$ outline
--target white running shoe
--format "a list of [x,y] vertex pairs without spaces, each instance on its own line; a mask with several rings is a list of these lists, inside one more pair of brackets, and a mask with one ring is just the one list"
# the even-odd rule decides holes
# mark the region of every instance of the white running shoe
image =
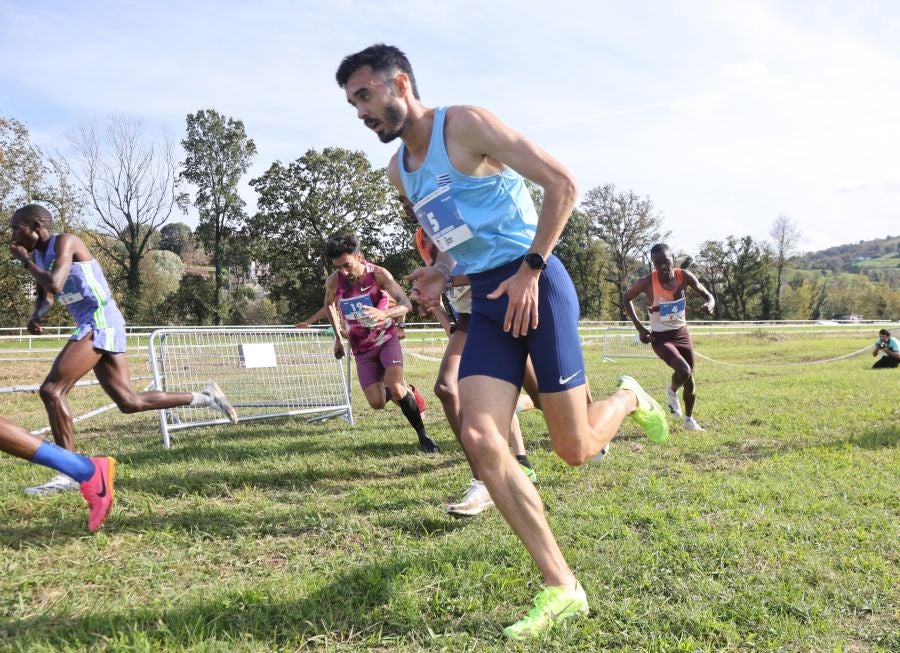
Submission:
[[210,399],[209,407],[224,413],[233,424],[237,424],[237,413],[230,403],[226,399],[224,394],[218,385],[214,381],[208,382],[203,391],[203,394],[207,395]]
[[494,502],[491,498],[488,490],[482,481],[471,479],[470,483],[462,500],[460,503],[447,506],[447,512],[450,514],[469,516],[477,515],[481,512],[494,506]]
[[80,484],[69,476],[64,474],[59,474],[45,484],[26,488],[25,487],[24,494],[30,496],[38,496],[57,492],[77,490],[80,489]]
[[591,458],[591,462],[600,462],[605,458],[609,451],[610,447],[610,443],[607,443],[600,451]]
[[682,417],[682,412],[679,401],[677,391],[673,391],[667,384],[666,389],[667,404],[670,411],[675,417]]
[[687,416],[684,421],[684,425],[687,430],[696,431],[705,431],[697,422],[692,416]]

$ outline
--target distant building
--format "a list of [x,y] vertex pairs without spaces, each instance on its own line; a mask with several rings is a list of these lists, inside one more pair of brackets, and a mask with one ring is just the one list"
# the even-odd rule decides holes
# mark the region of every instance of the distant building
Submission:
[[838,314],[840,315],[835,315],[831,318],[836,321],[843,322],[855,323],[859,322],[864,318],[860,315],[856,314]]
[[269,272],[269,263],[262,263],[255,261],[251,261],[248,268],[248,279],[256,280],[263,276],[267,275]]

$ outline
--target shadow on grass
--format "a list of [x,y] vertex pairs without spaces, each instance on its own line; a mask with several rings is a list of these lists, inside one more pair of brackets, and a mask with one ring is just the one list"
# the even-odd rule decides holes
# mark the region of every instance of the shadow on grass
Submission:
[[401,480],[460,465],[458,457],[436,457],[423,454],[411,454],[408,446],[396,445],[406,456],[391,455],[397,458],[397,465],[382,471],[374,471],[369,467],[356,464],[352,456],[345,455],[339,456],[341,462],[323,461],[321,465],[305,464],[294,469],[270,469],[262,460],[258,465],[229,469],[210,467],[200,470],[195,469],[183,471],[158,470],[148,477],[130,478],[117,484],[119,489],[140,491],[166,497],[178,497],[187,494],[202,496],[221,497],[228,488],[253,487],[264,491],[271,489],[286,489],[294,491],[303,491],[318,483],[338,481],[343,491],[358,483],[370,484],[377,481]]
[[136,464],[168,463],[173,461],[202,459],[240,461],[264,452],[268,455],[311,455],[334,450],[333,442],[347,439],[340,428],[317,427],[314,433],[298,433],[294,436],[282,430],[291,424],[286,422],[279,425],[282,439],[275,441],[268,439],[270,433],[262,433],[257,425],[253,431],[229,429],[223,429],[215,434],[215,439],[210,440],[208,433],[199,438],[191,438],[191,431],[172,434],[172,447],[168,449],[148,444],[146,448],[131,452],[122,453],[119,457],[125,462]]
[[393,532],[402,532],[414,538],[427,538],[446,534],[466,528],[469,524],[465,520],[452,518],[448,516],[417,516],[413,515],[405,516],[396,515],[389,517],[384,517],[377,519],[378,525]]
[[[196,443],[184,441],[174,444],[172,449],[152,448],[119,454],[120,462],[133,465],[174,463],[186,461],[208,460],[218,462],[238,462],[263,456],[272,458],[294,456],[334,455],[344,459],[360,456],[381,459],[420,453],[417,437],[411,429],[401,429],[388,440],[357,442],[344,431],[337,429],[333,431],[321,431],[314,434],[300,434],[294,439],[264,440],[245,433],[238,436],[225,437],[212,441],[206,440]],[[445,442],[444,447],[454,447],[455,443]]]
[[87,528],[87,509],[80,513],[73,511],[72,516],[63,521],[31,520],[27,526],[17,527],[6,524],[0,533],[0,551],[7,549],[17,550],[26,547],[34,546],[47,547],[53,546],[69,540],[89,536]]
[[[259,537],[270,536],[298,536],[319,530],[321,526],[316,516],[305,513],[301,509],[280,511],[276,515],[262,516],[251,510],[242,511],[224,508],[210,507],[162,514],[148,514],[121,516],[113,514],[102,529],[111,536],[128,532],[147,533],[190,533],[205,538],[231,538],[250,535]],[[5,528],[0,536],[0,548],[16,549],[33,546],[45,546],[56,545],[65,540],[88,537],[85,513],[64,522],[33,521],[26,526]]]
[[884,427],[873,429],[866,432],[859,436],[851,436],[848,443],[854,446],[866,449],[875,449],[895,447],[900,443],[900,427],[896,426],[884,426]]
[[[103,530],[109,532],[124,531],[147,532],[169,531],[201,534],[225,538],[244,536],[295,536],[320,529],[319,512],[302,499],[312,488],[320,495],[343,496],[354,488],[382,485],[381,493],[371,497],[348,497],[347,504],[349,510],[358,514],[375,514],[396,511],[413,513],[406,528],[404,520],[398,519],[397,527],[414,536],[433,534],[454,529],[436,519],[428,523],[415,517],[415,508],[424,504],[440,505],[442,497],[437,493],[417,498],[388,498],[382,495],[385,488],[409,482],[409,478],[428,474],[461,464],[456,457],[447,457],[439,462],[422,454],[388,471],[378,472],[358,467],[346,461],[337,467],[313,466],[295,470],[272,470],[261,467],[228,470],[212,469],[179,473],[156,473],[146,478],[131,478],[117,484],[118,491],[134,492],[128,505],[129,516],[115,510]],[[5,524],[0,535],[0,549],[47,545],[52,542],[86,536],[86,506],[78,506],[62,522],[50,517],[51,511],[36,516],[23,526]],[[215,504],[207,504],[198,509],[185,509],[181,506],[163,507],[156,514],[150,497],[140,497],[138,493],[169,499],[188,499],[195,497],[220,500]],[[234,490],[244,494],[245,487],[264,491],[268,502],[262,509],[255,502],[243,503],[246,499],[233,497]],[[144,514],[135,514],[144,503],[149,506]]]
[[[119,613],[109,611],[107,606],[95,613],[76,617],[46,613],[16,622],[0,623],[0,648],[10,645],[26,650],[34,647],[96,649],[114,641],[124,645],[131,639],[163,649],[189,647],[213,641],[220,643],[251,641],[269,648],[303,648],[338,642],[365,647],[373,645],[390,646],[398,641],[427,643],[430,629],[441,633],[451,625],[445,614],[429,620],[429,615],[415,612],[400,621],[390,604],[397,590],[398,578],[407,568],[421,565],[421,560],[405,556],[355,566],[330,574],[326,582],[302,597],[285,599],[274,594],[271,590],[248,587],[227,590],[212,598],[205,596],[179,608],[145,608]],[[483,637],[484,633],[499,633],[499,624],[486,622],[482,616],[453,621],[453,630]],[[446,547],[440,555],[429,558],[429,564],[439,565],[458,560],[461,553]]]
[[[190,534],[192,538],[207,539],[229,539],[243,537],[296,537],[324,532],[334,528],[334,523],[323,523],[323,512],[303,504],[280,505],[261,512],[253,507],[207,505],[199,508],[177,509],[158,514],[150,511],[137,514],[113,513],[103,529],[110,535],[134,533],[155,533]],[[413,538],[427,538],[445,534],[465,527],[464,522],[428,512],[427,507],[422,512],[422,501],[402,500],[386,503],[384,507],[366,506],[350,508],[352,512],[377,514],[376,526],[404,532]],[[30,520],[27,525],[19,526],[7,524],[0,535],[0,550],[55,545],[73,539],[89,537],[86,527],[87,511],[72,511],[72,517],[61,522],[48,518]]]

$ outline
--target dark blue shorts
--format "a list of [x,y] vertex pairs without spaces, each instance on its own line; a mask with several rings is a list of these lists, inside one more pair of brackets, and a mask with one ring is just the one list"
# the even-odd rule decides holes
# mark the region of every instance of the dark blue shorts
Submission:
[[467,338],[460,365],[459,378],[482,375],[506,381],[518,387],[522,386],[527,358],[530,354],[536,373],[540,392],[550,393],[563,391],[583,385],[586,381],[584,359],[578,332],[580,309],[575,287],[563,265],[555,256],[551,256],[539,278],[539,325],[523,337],[514,337],[502,329],[508,302],[507,294],[496,300],[489,300],[485,297],[520,268],[522,258],[485,272],[470,275],[473,303]]

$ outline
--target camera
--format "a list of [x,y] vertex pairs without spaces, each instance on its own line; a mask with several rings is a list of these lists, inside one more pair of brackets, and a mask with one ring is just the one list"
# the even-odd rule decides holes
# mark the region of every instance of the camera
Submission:
[[887,347],[887,343],[883,342],[879,342],[878,345],[879,348],[883,349]]

